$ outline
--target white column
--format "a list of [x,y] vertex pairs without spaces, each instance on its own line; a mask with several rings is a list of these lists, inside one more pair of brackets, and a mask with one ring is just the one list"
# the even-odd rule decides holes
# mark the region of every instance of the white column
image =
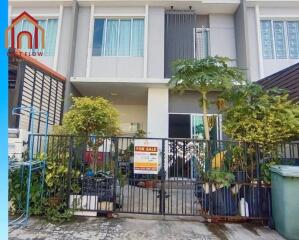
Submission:
[[92,52],[93,39],[94,27],[94,9],[95,9],[94,5],[91,5],[90,16],[89,30],[88,43],[88,52],[86,66],[86,77],[89,77],[90,75],[91,62]]
[[55,51],[54,58],[54,62],[53,66],[54,70],[57,70],[58,62],[59,49],[61,36],[62,21],[63,15],[63,5],[60,5],[59,15],[58,22],[58,27],[56,39]]
[[166,88],[149,88],[148,91],[148,99],[147,122],[147,133],[148,137],[167,138],[168,136],[168,100],[169,102],[168,88],[164,87]]
[[12,21],[12,7],[10,4],[8,7],[8,25],[10,25]]
[[147,78],[147,73],[148,57],[148,22],[149,8],[148,4],[146,4],[145,9],[145,13],[144,30],[144,72],[143,77],[146,78]]
[[[168,109],[169,93],[168,88],[148,88],[148,99],[147,122],[147,136],[157,138],[168,138],[168,130],[169,126],[168,121],[169,117],[168,116]],[[166,179],[168,179],[168,141],[165,140],[165,151],[164,155],[165,163]]]
[[259,57],[258,61],[259,59],[258,65],[259,63],[259,77],[262,78],[264,77],[264,71],[263,58],[262,49],[261,34],[260,17],[260,10],[258,5],[256,5],[255,8],[256,25],[257,33],[257,39],[258,47]]

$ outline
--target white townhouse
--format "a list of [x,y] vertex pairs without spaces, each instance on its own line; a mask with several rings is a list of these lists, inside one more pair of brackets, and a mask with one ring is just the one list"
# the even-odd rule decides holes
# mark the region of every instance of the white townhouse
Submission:
[[[25,11],[38,20],[39,24],[45,29],[45,47],[43,55],[35,58],[66,77],[65,110],[69,107],[69,96],[100,96],[111,100],[120,113],[121,128],[125,134],[132,134],[139,129],[144,129],[149,137],[174,137],[185,138],[202,136],[202,111],[198,105],[198,94],[194,92],[187,92],[183,95],[175,94],[169,90],[167,84],[171,74],[171,63],[175,60],[183,58],[203,58],[209,55],[227,56],[233,60],[231,64],[242,68],[250,80],[255,81],[272,74],[299,61],[299,0],[195,0],[191,1],[183,0],[70,0],[9,0],[9,17],[10,22],[21,13]],[[215,106],[211,105],[209,111],[212,120],[211,129],[213,138],[221,139],[221,118]],[[17,32],[22,30],[33,31],[28,21],[24,20],[15,27]],[[214,100],[218,93],[213,93],[209,97]]]

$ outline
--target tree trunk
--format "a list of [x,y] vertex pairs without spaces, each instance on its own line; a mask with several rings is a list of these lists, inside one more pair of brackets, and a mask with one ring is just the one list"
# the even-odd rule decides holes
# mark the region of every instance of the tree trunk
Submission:
[[205,135],[205,140],[210,140],[209,126],[208,123],[207,106],[207,100],[208,102],[207,96],[207,92],[202,92],[202,96],[203,116],[204,129]]

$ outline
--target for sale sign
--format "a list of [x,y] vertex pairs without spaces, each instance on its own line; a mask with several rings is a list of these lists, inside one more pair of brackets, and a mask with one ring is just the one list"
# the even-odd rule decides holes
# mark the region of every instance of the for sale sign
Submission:
[[158,174],[159,155],[159,151],[160,141],[158,140],[135,139],[134,144],[134,174]]

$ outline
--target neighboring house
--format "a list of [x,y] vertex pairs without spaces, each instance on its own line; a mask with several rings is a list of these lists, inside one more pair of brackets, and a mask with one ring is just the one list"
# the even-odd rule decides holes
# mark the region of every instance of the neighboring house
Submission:
[[[65,77],[30,56],[25,56],[25,54],[18,50],[14,50],[10,49],[9,54],[9,87],[8,91],[9,93],[8,120],[9,118],[8,125],[9,129],[22,129],[26,131],[30,130],[30,116],[29,112],[31,107],[36,111],[49,112],[48,123],[50,127],[61,123],[62,117],[64,98]],[[37,114],[34,118],[34,127],[33,131],[36,133],[43,133],[45,130],[46,118],[44,114],[35,113]],[[16,112],[18,115],[12,115],[13,109],[20,106],[25,107],[21,110]]]
[[[253,1],[227,0],[217,1],[211,0],[199,1],[137,0],[133,1],[115,0],[106,1],[102,0],[62,0],[56,1],[10,0],[9,15],[11,20],[25,10],[34,17],[45,28],[46,48],[43,55],[36,58],[66,77],[65,111],[69,106],[69,95],[78,96],[102,96],[112,101],[120,113],[121,128],[125,134],[132,134],[138,129],[144,129],[150,137],[191,137],[202,136],[202,111],[198,104],[198,93],[189,91],[183,95],[174,94],[169,91],[167,84],[171,74],[171,62],[181,58],[203,58],[209,55],[227,56],[233,60],[231,64],[243,68],[249,79],[255,81],[299,61],[299,1]],[[209,110],[214,131],[213,138],[221,139],[221,117],[212,103]],[[28,29],[27,22],[23,21],[19,29]],[[212,101],[217,97],[217,93],[211,93],[209,97]]]
[[239,67],[247,70],[247,76],[252,82],[266,77],[294,64],[299,62],[299,0],[247,0],[242,2],[239,9],[236,14],[236,23],[237,62]]
[[258,81],[257,83],[263,86],[263,88],[267,89],[276,88],[283,89],[288,91],[291,99],[297,102],[299,102],[299,63],[296,64],[291,66],[276,73]]
[[[9,49],[9,80],[8,78],[9,84],[8,129],[8,147],[9,156],[17,159],[21,159],[23,153],[27,150],[28,135],[28,131],[35,133],[45,133],[47,128],[52,130],[52,126],[61,123],[62,117],[64,98],[65,77],[30,56],[25,56],[23,51]],[[33,107],[35,114],[31,116],[31,110]],[[46,117],[45,112],[48,112],[48,122]],[[20,109],[15,109],[21,106],[23,107]]]

